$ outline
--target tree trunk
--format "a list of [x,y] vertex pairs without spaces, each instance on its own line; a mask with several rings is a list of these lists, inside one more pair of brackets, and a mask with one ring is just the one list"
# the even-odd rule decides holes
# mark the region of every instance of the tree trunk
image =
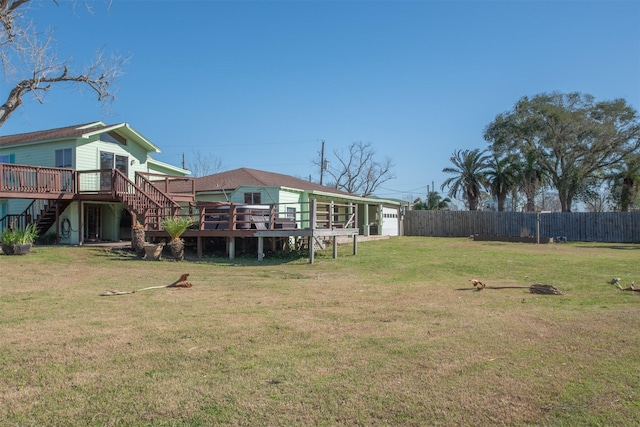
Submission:
[[469,210],[472,211],[476,211],[477,209],[477,197],[469,197],[468,201],[469,205]]
[[145,248],[144,250],[145,243],[145,229],[133,226],[132,231],[132,240],[131,245],[132,249],[136,254],[138,258],[143,258],[145,255]]
[[177,239],[172,239],[169,244],[169,246],[171,253],[173,257],[176,261],[182,261],[184,258],[184,241],[180,238],[175,238]]
[[506,194],[502,194],[497,196],[498,204],[498,211],[504,211],[505,204],[506,200]]
[[569,192],[562,191],[558,188],[558,195],[561,207],[561,211],[564,212],[570,212],[571,202],[571,198],[569,194],[566,194]]

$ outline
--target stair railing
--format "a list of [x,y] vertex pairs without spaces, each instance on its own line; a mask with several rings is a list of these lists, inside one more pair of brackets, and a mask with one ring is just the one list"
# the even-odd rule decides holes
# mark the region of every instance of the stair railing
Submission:
[[174,201],[142,176],[136,174],[136,183],[132,182],[125,174],[115,168],[112,173],[113,193],[114,197],[122,201],[127,207],[127,208],[143,218],[143,225],[147,228],[158,230],[160,229],[160,221],[164,218],[176,214],[180,208],[180,205]]

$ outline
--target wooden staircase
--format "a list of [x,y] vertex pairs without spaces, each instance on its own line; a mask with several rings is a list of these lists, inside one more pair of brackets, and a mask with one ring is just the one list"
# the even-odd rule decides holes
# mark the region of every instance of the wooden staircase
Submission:
[[34,199],[29,205],[21,214],[13,215],[8,215],[0,219],[0,229],[11,227],[17,229],[23,229],[30,224],[35,224],[38,231],[38,236],[43,236],[51,226],[55,225],[56,215],[56,209],[60,214],[69,206],[72,201],[71,199]]
[[120,201],[132,212],[140,219],[146,230],[160,230],[160,222],[164,218],[176,215],[182,207],[170,197],[159,189],[150,181],[140,174],[136,174],[136,183],[133,182],[125,175],[120,171],[114,169],[112,184],[114,197]]
[[35,222],[38,231],[38,235],[42,236],[55,224],[56,218],[56,212],[61,213],[71,204],[72,200],[65,199],[61,200],[44,200],[44,204],[40,210]]

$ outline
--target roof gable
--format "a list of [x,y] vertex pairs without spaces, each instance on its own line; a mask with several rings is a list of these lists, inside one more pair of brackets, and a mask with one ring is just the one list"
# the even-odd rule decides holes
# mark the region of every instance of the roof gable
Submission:
[[115,132],[138,144],[144,148],[149,152],[160,152],[160,149],[145,138],[126,123],[122,123],[113,125],[108,125],[99,121],[84,124],[33,132],[3,136],[0,136],[0,147],[20,145],[45,143],[59,140],[70,139],[85,139],[98,134],[108,132]]

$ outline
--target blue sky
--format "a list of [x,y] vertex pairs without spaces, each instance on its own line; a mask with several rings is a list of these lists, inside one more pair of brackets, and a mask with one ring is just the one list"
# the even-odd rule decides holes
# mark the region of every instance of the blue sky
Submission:
[[[218,157],[226,169],[249,167],[318,180],[319,172],[312,163],[325,139],[327,157],[332,160],[332,151],[346,149],[354,140],[372,144],[378,158],[391,157],[396,178],[383,184],[377,193],[381,197],[412,199],[425,194],[427,185],[435,183],[437,190],[448,175],[442,173],[455,149],[486,148],[482,130],[500,113],[509,110],[519,98],[552,91],[589,93],[599,100],[623,98],[638,111],[640,104],[640,2],[634,1],[164,1],[114,0],[109,8],[107,2],[92,2],[93,14],[62,1],[57,8],[52,1],[31,11],[37,26],[55,28],[60,58],[70,58],[78,67],[90,61],[97,49],[132,57],[118,84],[117,100],[106,112],[87,89],[78,92],[75,87],[56,88],[49,93],[43,106],[28,99],[0,130],[5,135],[100,120],[110,123],[127,122],[162,149],[156,159],[180,166],[183,152],[188,162],[195,152]],[[4,97],[10,83],[3,81],[0,92]]]

